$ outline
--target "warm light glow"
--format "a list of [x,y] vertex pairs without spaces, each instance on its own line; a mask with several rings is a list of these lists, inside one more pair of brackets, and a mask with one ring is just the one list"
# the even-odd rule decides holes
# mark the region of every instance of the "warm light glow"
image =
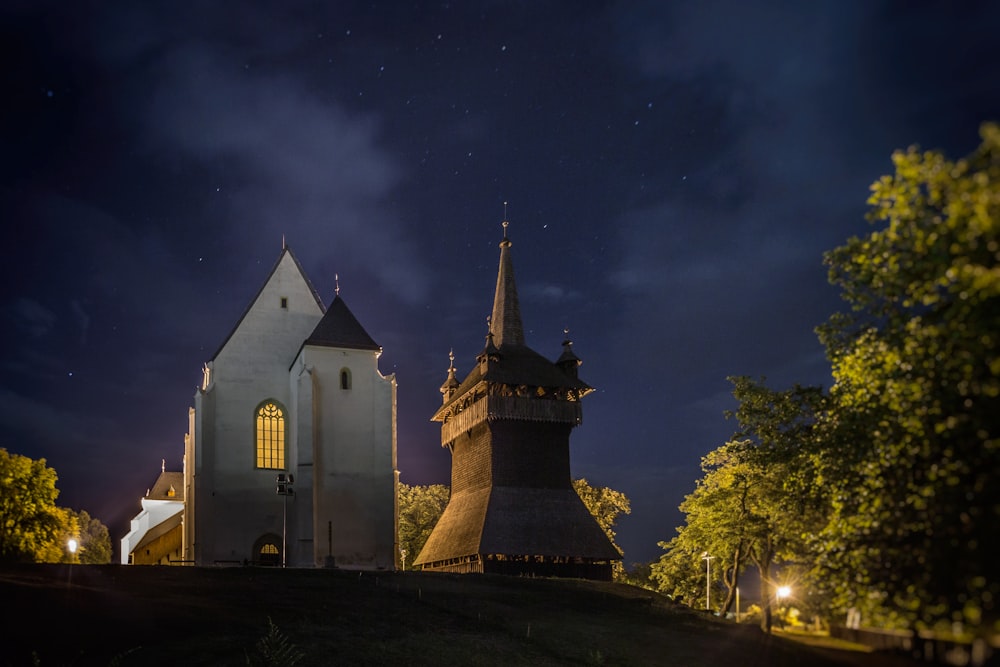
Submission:
[[776,593],[778,599],[782,599],[791,596],[791,588],[788,586],[779,586]]
[[285,419],[283,411],[275,403],[267,402],[259,408],[256,417],[256,467],[267,469],[283,469],[285,465],[284,461],[285,451]]
[[67,543],[68,549],[71,554],[75,554],[78,547],[78,543],[76,539],[70,538]]

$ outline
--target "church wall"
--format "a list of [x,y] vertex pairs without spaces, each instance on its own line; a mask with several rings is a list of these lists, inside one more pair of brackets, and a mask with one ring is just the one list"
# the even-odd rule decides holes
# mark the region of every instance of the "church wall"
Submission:
[[[210,364],[210,382],[205,394],[211,396],[211,409],[203,409],[197,420],[201,423],[198,446],[201,453],[195,473],[195,489],[197,506],[195,558],[201,564],[230,561],[255,560],[252,548],[255,541],[264,533],[283,534],[285,499],[275,493],[277,470],[255,469],[255,408],[266,399],[274,399],[284,408],[286,423],[286,472],[295,472],[298,453],[292,441],[293,404],[289,383],[289,369],[302,342],[311,332],[323,313],[290,254],[286,254],[232,335]],[[288,502],[289,526],[294,526],[294,502]],[[292,544],[296,536],[289,534],[288,543]]]
[[291,443],[296,449],[294,495],[288,501],[294,505],[294,532],[296,539],[288,544],[289,562],[299,566],[312,567],[314,563],[314,552],[316,540],[321,539],[325,545],[325,536],[315,536],[313,516],[314,508],[314,483],[317,407],[322,399],[316,383],[316,378],[312,368],[304,366],[301,353],[290,373],[291,409],[294,416],[290,426]]
[[[366,569],[392,569],[396,561],[395,472],[395,378],[382,376],[378,369],[378,353],[374,351],[307,346],[302,353],[303,362],[312,372],[314,390],[323,400],[315,400],[313,480],[314,518],[314,564],[321,567],[329,554],[328,525],[332,528],[332,557],[338,567]],[[341,388],[341,372],[346,368],[350,374],[350,389]]]

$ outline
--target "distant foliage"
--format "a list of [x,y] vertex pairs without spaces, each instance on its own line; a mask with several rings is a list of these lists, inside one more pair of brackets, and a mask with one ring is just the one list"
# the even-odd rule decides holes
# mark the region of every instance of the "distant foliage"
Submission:
[[423,486],[398,483],[399,514],[398,535],[400,549],[406,551],[405,562],[406,569],[414,569],[413,564],[444,511],[449,499],[450,491],[447,485],[431,485]]
[[79,561],[85,564],[107,564],[111,562],[112,554],[112,547],[108,528],[99,520],[90,516],[87,511],[81,510],[77,515],[80,536]]
[[623,555],[623,551],[615,542],[616,533],[614,528],[620,515],[627,515],[631,513],[630,501],[624,493],[607,487],[599,487],[591,486],[585,477],[573,480],[573,487],[583,502],[619,553]]

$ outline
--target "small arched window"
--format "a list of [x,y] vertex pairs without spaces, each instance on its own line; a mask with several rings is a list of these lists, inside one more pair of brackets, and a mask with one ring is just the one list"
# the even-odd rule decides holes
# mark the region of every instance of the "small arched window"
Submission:
[[285,466],[285,441],[286,425],[285,412],[275,401],[266,400],[257,407],[255,418],[255,446],[256,450],[255,467],[262,469],[274,469],[283,470]]
[[341,369],[340,374],[340,386],[342,390],[347,390],[351,389],[351,374],[349,369],[345,367]]

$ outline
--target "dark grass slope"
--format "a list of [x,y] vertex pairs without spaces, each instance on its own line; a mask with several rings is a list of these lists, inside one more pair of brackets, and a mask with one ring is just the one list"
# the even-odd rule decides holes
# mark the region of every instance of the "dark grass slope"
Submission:
[[269,568],[173,568],[150,566],[35,566],[0,568],[0,601],[5,611],[0,662],[5,665],[263,665],[276,645],[301,657],[297,665],[727,665],[912,665],[892,656],[815,649],[778,637],[764,637],[756,628],[736,626],[674,604],[662,596],[627,586],[572,580],[525,579],[472,575],[367,573]]

